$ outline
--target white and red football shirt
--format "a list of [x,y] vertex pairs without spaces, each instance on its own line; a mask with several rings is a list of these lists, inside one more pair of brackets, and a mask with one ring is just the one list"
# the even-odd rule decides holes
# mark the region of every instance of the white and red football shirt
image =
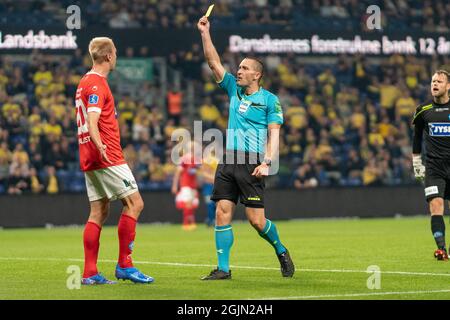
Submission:
[[[81,79],[77,89],[75,100],[78,135],[80,167],[82,171],[90,171],[118,165],[125,164],[122,149],[120,143],[120,135],[118,122],[116,118],[116,112],[113,97],[106,78],[96,72],[90,71]],[[100,113],[98,124],[99,131],[102,143],[107,146],[106,153],[112,164],[103,160],[99,151],[91,139],[88,128],[87,115],[90,111]]]

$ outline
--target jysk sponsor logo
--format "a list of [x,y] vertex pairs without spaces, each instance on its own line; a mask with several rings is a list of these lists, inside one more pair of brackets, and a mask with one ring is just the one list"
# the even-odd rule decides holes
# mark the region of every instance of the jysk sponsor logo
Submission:
[[90,105],[94,105],[98,103],[99,98],[98,95],[94,94],[92,94],[90,95],[88,100]]
[[429,123],[429,135],[432,136],[450,136],[450,123]]

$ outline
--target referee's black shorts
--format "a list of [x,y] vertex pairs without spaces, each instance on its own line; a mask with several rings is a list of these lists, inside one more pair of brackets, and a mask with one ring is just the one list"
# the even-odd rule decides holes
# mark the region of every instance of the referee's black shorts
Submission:
[[228,200],[237,204],[238,200],[247,207],[260,208],[264,208],[264,193],[265,185],[264,178],[259,178],[251,175],[256,167],[262,163],[260,157],[256,160],[249,161],[249,156],[245,153],[245,163],[237,161],[223,161],[218,167],[215,176],[213,192],[211,200],[215,201],[224,200]]
[[425,194],[427,201],[429,201],[437,197],[445,199],[450,200],[450,160],[444,159],[433,159],[427,158],[426,162],[425,179]]

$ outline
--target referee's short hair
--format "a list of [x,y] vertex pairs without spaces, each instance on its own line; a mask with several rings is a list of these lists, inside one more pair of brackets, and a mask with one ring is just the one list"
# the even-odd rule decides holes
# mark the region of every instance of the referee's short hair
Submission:
[[436,70],[434,74],[442,75],[442,74],[446,76],[447,80],[447,82],[450,82],[450,73],[447,71],[443,69],[438,69],[440,70]]
[[246,59],[252,60],[256,62],[255,64],[256,66],[256,71],[260,72],[261,74],[261,78],[258,80],[261,80],[264,75],[265,69],[264,67],[264,63],[259,59],[253,56],[247,56]]

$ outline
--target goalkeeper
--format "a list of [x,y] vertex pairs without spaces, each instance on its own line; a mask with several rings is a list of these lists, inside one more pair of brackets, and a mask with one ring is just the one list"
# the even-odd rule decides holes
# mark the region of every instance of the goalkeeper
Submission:
[[[450,80],[450,76],[448,72],[443,70],[439,70],[434,73],[431,83],[431,94],[433,98],[430,102],[420,105],[416,110],[413,120],[414,127],[413,150],[413,165],[415,177],[420,180],[425,180],[425,197],[428,202],[431,215],[431,230],[437,246],[434,256],[438,260],[448,260],[445,238],[445,225],[443,216],[444,212],[444,199],[450,200],[450,104],[449,100]],[[421,152],[422,154],[422,139],[425,135],[425,158],[426,160],[425,167],[422,163]]]

